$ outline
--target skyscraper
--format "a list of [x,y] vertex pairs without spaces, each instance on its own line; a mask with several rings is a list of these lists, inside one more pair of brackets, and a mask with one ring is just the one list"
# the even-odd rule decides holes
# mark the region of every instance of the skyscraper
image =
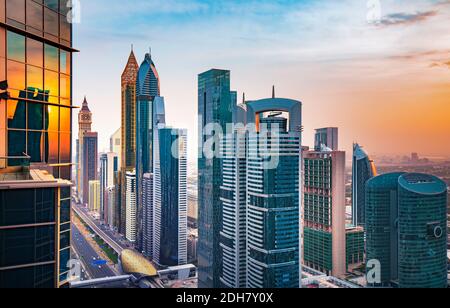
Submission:
[[[396,285],[401,288],[447,288],[447,188],[446,183],[436,177],[424,174],[396,173],[391,173],[378,176],[368,181],[366,189],[366,222],[367,244],[367,262],[370,263],[375,260],[380,263],[381,281],[367,281],[370,286],[387,286]],[[368,271],[372,270],[368,266]]]
[[220,243],[222,259],[222,267],[220,279],[222,287],[233,288],[245,288],[247,279],[247,247],[246,243],[247,239],[246,226],[247,191],[246,180],[247,176],[246,151],[246,131],[235,131],[225,136],[223,140],[222,151],[222,167],[221,200],[223,215],[223,219],[221,229],[221,238]]
[[173,266],[182,265],[187,263],[187,134],[186,130],[169,128],[159,128],[156,132],[154,147],[155,151],[154,164],[154,213],[153,259],[157,264],[165,266]]
[[82,194],[81,199],[84,205],[87,205],[89,202],[89,181],[98,180],[98,132],[85,132],[82,136],[82,147],[80,152],[82,157],[82,168],[81,172],[82,188]]
[[0,287],[58,287],[67,285],[68,271],[67,262],[70,258],[70,190],[71,168],[71,140],[72,92],[71,87],[72,65],[72,26],[66,18],[70,8],[53,1],[1,1],[0,2],[0,81],[8,80],[10,99],[0,101],[0,220]]
[[147,258],[153,259],[154,240],[153,242],[154,234],[154,196],[153,198],[154,190],[154,180],[153,173],[145,173],[142,178],[143,200],[143,253]]
[[126,173],[135,169],[136,147],[136,83],[139,66],[133,51],[131,51],[125,68],[121,77],[121,98],[122,102],[121,111],[121,164],[118,186],[117,210],[117,226],[120,233],[125,233],[126,223]]
[[365,226],[365,190],[367,181],[377,175],[376,167],[374,163],[363,149],[359,144],[355,143],[353,146],[353,153],[352,176],[352,222],[354,226]]
[[82,107],[78,114],[78,126],[79,126],[77,147],[77,158],[78,156],[77,165],[77,192],[82,200],[83,194],[83,187],[84,189],[83,180],[83,175],[84,169],[83,171],[84,164],[83,160],[84,156],[83,154],[84,144],[84,134],[90,132],[91,132],[92,120],[92,114],[88,106],[88,103],[85,96]]
[[347,267],[346,264],[346,233],[345,210],[345,152],[339,151],[313,151],[304,153],[304,261],[305,265],[329,275],[340,277],[345,276]]
[[126,230],[125,235],[127,240],[134,243],[136,240],[136,211],[137,213],[136,204],[136,176],[134,171],[132,172],[127,172],[126,177]]
[[[198,187],[199,227],[198,258],[198,265],[199,287],[204,288],[220,287],[221,256],[220,258],[220,234],[222,218],[220,204],[220,189],[222,172],[218,155],[205,155],[204,151],[205,145],[212,132],[205,132],[204,129],[214,124],[220,125],[224,129],[226,125],[232,122],[232,117],[233,105],[230,90],[230,72],[225,70],[218,70],[214,69],[198,75],[198,97],[199,131]],[[220,153],[220,145],[215,148],[215,153]],[[221,142],[216,138],[216,145]]]
[[110,138],[110,149],[109,151],[117,154],[118,158],[118,168],[120,171],[122,161],[121,156],[121,144],[122,146],[121,128],[119,128]]
[[89,181],[89,192],[88,190],[89,196],[89,200],[88,207],[89,211],[94,212],[99,215],[100,213],[100,196],[101,198],[100,191],[100,181],[96,180],[91,180],[93,181]]
[[316,129],[315,140],[315,151],[320,151],[324,148],[322,147],[328,148],[333,151],[338,151],[339,149],[338,138],[338,128],[334,127],[328,127],[326,128]]
[[156,117],[157,108],[156,104],[160,104],[164,105],[163,98],[158,99],[157,103],[155,98],[160,96],[160,82],[158,73],[150,54],[146,54],[144,60],[139,68],[136,84],[136,164],[135,168],[136,172],[136,193],[137,215],[137,247],[139,251],[143,251],[143,218],[142,195],[142,178],[145,173],[153,172],[153,141],[155,128],[158,124],[158,122],[165,123],[164,114],[164,106],[161,110],[161,118]]
[[272,98],[247,102],[247,125],[255,125],[255,132],[251,132],[248,138],[247,163],[247,288],[298,288],[301,284],[301,247],[300,243],[301,217],[301,137],[302,124],[301,102],[288,99]]
[[107,196],[106,192],[109,187],[114,186],[115,175],[118,170],[118,157],[116,153],[111,152],[105,153],[101,155],[100,160],[101,163],[100,168],[100,219],[105,220],[108,213],[108,208]]

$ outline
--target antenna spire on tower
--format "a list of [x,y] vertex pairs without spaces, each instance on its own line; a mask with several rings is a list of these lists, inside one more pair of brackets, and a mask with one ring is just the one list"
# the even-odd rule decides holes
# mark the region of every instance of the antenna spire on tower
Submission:
[[272,98],[275,99],[275,85],[273,85],[272,92]]

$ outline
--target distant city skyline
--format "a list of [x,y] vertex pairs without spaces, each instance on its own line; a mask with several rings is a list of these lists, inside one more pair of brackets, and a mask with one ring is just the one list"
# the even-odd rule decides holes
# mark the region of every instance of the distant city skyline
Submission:
[[305,131],[303,144],[314,146],[314,128],[328,126],[339,127],[341,135],[341,148],[350,154],[353,142],[361,142],[371,155],[419,153],[423,155],[450,156],[450,144],[442,141],[448,139],[450,107],[450,34],[448,30],[450,15],[450,1],[416,0],[402,1],[380,0],[382,16],[377,26],[368,23],[366,1],[347,0],[343,1],[226,1],[170,0],[132,1],[125,8],[120,0],[83,1],[81,23],[74,27],[74,47],[83,51],[73,57],[78,66],[89,69],[74,69],[74,104],[81,105],[84,94],[89,98],[94,116],[94,130],[99,132],[99,150],[108,148],[109,136],[120,127],[120,75],[126,63],[132,44],[139,64],[150,47],[161,78],[161,89],[167,101],[167,120],[178,127],[189,129],[189,163],[195,162],[197,146],[196,74],[212,68],[231,69],[232,89],[252,100],[268,96],[274,83],[278,97],[290,97],[303,101]]

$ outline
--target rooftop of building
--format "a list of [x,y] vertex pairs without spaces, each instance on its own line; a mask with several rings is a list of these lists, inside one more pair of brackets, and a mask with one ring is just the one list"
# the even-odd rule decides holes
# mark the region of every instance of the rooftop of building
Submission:
[[447,191],[447,184],[442,180],[435,176],[427,174],[415,173],[407,173],[399,177],[399,185],[403,188],[414,193],[428,195],[436,195],[448,192]]
[[0,189],[21,189],[43,187],[41,188],[58,187],[65,187],[72,186],[72,183],[70,181],[59,179],[54,178],[47,170],[33,169],[29,169],[29,167],[19,167],[13,168],[0,169]]

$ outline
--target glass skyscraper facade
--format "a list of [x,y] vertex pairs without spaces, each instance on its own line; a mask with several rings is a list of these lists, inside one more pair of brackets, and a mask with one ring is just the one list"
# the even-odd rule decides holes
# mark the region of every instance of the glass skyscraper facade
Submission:
[[0,102],[0,176],[0,204],[1,211],[0,234],[0,287],[61,287],[67,285],[67,262],[70,258],[70,183],[66,181],[71,179],[71,162],[72,66],[72,27],[67,18],[70,9],[65,1],[52,0],[38,1],[12,0],[0,0],[0,81],[7,80],[9,86],[10,100]]
[[155,116],[156,108],[154,102],[155,98],[160,96],[160,82],[158,73],[150,54],[146,54],[144,60],[139,68],[136,84],[136,163],[135,167],[136,173],[136,192],[137,214],[137,247],[139,251],[143,251],[143,218],[142,195],[142,178],[145,173],[153,172],[153,145],[154,131],[157,124],[157,120]]
[[187,263],[187,131],[180,129],[164,128],[160,128],[155,132],[159,135],[155,137],[154,184],[154,213],[153,260],[158,264],[164,266],[173,266],[182,265]]
[[365,210],[366,204],[365,193],[366,185],[367,181],[377,175],[376,168],[374,162],[370,159],[368,155],[359,144],[354,144],[353,147],[352,181],[352,224],[355,226],[365,226]]
[[247,164],[247,288],[297,288],[301,286],[301,264],[300,260],[301,252],[301,181],[301,102],[285,99],[273,98],[247,102],[247,125],[255,125],[255,133],[250,132],[248,137]]
[[[198,103],[199,125],[199,149],[198,172],[198,201],[199,215],[198,219],[199,227],[198,256],[198,272],[199,280],[198,284],[200,288],[215,288],[220,287],[221,258],[220,253],[220,234],[222,219],[220,196],[220,188],[222,175],[221,164],[219,155],[211,155],[205,156],[203,150],[208,139],[212,137],[204,132],[204,128],[210,125],[216,124],[225,129],[226,125],[232,123],[233,102],[230,87],[230,72],[226,70],[220,70],[214,69],[203,73],[198,76]],[[216,143],[215,152],[220,154],[220,139],[216,138]]]
[[117,212],[116,225],[120,233],[125,233],[126,219],[126,173],[132,171],[136,168],[135,164],[136,154],[136,83],[139,66],[133,51],[131,51],[125,68],[121,77],[121,99],[122,103],[121,110],[121,163],[120,174],[118,175],[116,204]]
[[447,288],[447,186],[443,181],[433,176],[424,174],[398,173],[392,173],[379,176],[369,180],[367,184],[366,203],[367,260],[378,260],[381,264],[381,281],[370,284],[374,286],[388,286],[393,285],[403,288]]

